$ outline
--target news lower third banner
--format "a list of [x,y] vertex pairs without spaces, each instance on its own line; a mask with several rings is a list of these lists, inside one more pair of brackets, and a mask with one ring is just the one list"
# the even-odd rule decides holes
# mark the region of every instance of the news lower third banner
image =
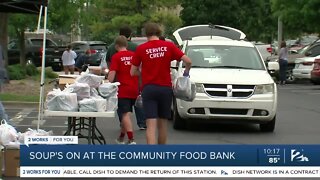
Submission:
[[22,145],[20,149],[20,176],[25,177],[131,177],[320,177],[320,145],[81,145],[77,144],[73,145],[31,145],[26,146]]

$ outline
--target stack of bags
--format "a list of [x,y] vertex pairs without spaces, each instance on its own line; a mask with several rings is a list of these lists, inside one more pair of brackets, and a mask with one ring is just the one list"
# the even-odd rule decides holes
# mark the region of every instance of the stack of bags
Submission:
[[46,105],[48,110],[53,111],[63,111],[78,112],[76,111],[85,112],[96,112],[115,111],[117,108],[117,95],[118,87],[119,83],[103,83],[104,77],[102,76],[98,76],[87,72],[80,75],[75,81],[75,83],[70,85],[66,85],[66,87],[62,92],[59,88],[49,92],[46,99]]

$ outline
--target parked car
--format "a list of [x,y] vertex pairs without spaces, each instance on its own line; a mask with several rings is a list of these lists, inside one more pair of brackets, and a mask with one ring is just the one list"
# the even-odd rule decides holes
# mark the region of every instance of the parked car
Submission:
[[[132,42],[138,45],[142,44],[146,42],[147,42],[147,37],[132,37],[131,40]],[[172,40],[171,40],[167,38],[166,37],[166,41],[168,41],[172,42]]]
[[[75,41],[70,44],[73,50],[76,52],[77,56],[78,57],[83,54],[88,50],[90,51],[90,57],[87,63],[88,64],[92,66],[99,66],[101,61],[105,56],[107,51],[107,45],[105,42],[101,41]],[[60,60],[56,62],[55,61],[51,68],[55,71],[61,71],[62,67],[62,62],[60,57]],[[76,58],[75,62],[77,60]]]
[[311,70],[313,69],[314,65],[314,61],[316,58],[316,57],[320,55],[320,41],[318,41],[313,44],[309,46],[308,46],[304,49],[302,49],[299,53],[303,55],[303,57],[297,58],[296,58],[295,62],[295,66],[293,70],[292,69],[293,75],[296,79],[311,79]]
[[[191,102],[186,101],[174,98],[173,103],[173,127],[176,129],[183,129],[187,123],[193,121],[220,122],[225,123],[229,122],[240,123],[251,123],[260,125],[260,130],[264,132],[270,132],[274,131],[275,127],[277,107],[277,89],[274,81],[269,74],[261,55],[255,46],[250,42],[244,40],[246,35],[238,29],[223,26],[196,25],[181,28],[174,32],[174,36],[184,52],[192,59],[192,67],[190,73],[190,80],[195,83],[196,93],[195,99]],[[175,79],[182,76],[184,69],[184,64],[172,61],[172,78]],[[269,62],[271,67],[278,62]]]
[[[43,39],[39,38],[29,38],[25,39],[25,53],[26,63],[29,64],[33,64],[36,66],[41,66],[42,62],[43,46]],[[61,59],[61,57],[64,47],[59,46],[52,40],[47,38],[46,42],[45,57],[46,66],[50,66],[55,60],[57,60]],[[20,63],[20,53],[21,51],[18,44],[18,40],[13,40],[9,42],[8,47],[8,61],[9,65],[16,64]]]
[[268,57],[270,57],[273,51],[273,49],[271,45],[270,44],[258,43],[254,43],[254,44],[260,53],[264,61],[266,61]]
[[320,85],[320,56],[318,56],[314,61],[314,65],[312,70],[311,73],[311,81],[313,84]]
[[[296,79],[304,78],[299,76],[296,71],[295,73],[293,72],[297,70],[294,70],[296,66],[301,68],[304,66],[300,66],[302,67],[296,65],[296,60],[300,58],[309,57],[313,57],[319,54],[319,49],[320,41],[318,40],[310,44],[305,46],[302,48],[296,51],[289,51],[288,58],[288,65],[286,82],[289,83],[293,83],[297,80]],[[267,62],[278,62],[278,55],[271,55],[271,56],[267,58]],[[273,76],[277,79],[279,79],[279,71],[275,72]],[[303,63],[302,59],[301,61],[297,61],[297,63]],[[312,68],[311,66],[311,68],[310,71]]]

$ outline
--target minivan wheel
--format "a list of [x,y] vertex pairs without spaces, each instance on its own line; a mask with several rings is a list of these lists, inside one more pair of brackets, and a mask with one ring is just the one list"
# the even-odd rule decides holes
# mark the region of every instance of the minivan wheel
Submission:
[[180,117],[180,116],[177,109],[176,105],[174,105],[173,116],[173,128],[177,130],[181,130],[186,128],[186,120]]
[[296,79],[293,75],[293,71],[292,70],[288,70],[290,71],[287,71],[286,77],[287,75],[286,80],[286,82],[289,83],[294,83]]
[[260,130],[263,132],[273,132],[275,128],[276,116],[272,119],[272,120],[267,123],[260,124]]

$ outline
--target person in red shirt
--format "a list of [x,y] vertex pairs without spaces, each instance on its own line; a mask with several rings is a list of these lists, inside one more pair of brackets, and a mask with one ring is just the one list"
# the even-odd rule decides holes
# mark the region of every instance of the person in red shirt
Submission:
[[[147,126],[146,136],[148,144],[166,144],[167,136],[167,121],[171,116],[171,107],[173,95],[170,71],[171,60],[176,60],[178,61],[183,60],[185,64],[184,76],[189,77],[189,73],[191,66],[191,59],[188,57],[178,48],[171,42],[160,40],[159,39],[162,33],[159,25],[155,23],[148,23],[145,27],[145,31],[148,41],[145,43],[137,47],[130,71],[131,75],[139,75],[140,73],[139,69],[141,65],[142,91],[143,107],[146,118]],[[156,127],[158,130],[158,141],[156,141]]]
[[124,138],[126,132],[129,140],[127,144],[135,144],[133,136],[133,129],[131,121],[131,115],[133,108],[136,99],[139,94],[139,90],[138,85],[139,87],[138,76],[130,76],[131,62],[134,55],[134,52],[127,50],[128,43],[126,36],[118,36],[115,41],[115,46],[117,53],[113,55],[111,60],[110,71],[108,75],[108,79],[111,83],[115,80],[115,76],[117,75],[117,79],[120,84],[118,91],[118,114],[121,121],[121,132],[119,138],[115,141],[119,144],[124,144]]

